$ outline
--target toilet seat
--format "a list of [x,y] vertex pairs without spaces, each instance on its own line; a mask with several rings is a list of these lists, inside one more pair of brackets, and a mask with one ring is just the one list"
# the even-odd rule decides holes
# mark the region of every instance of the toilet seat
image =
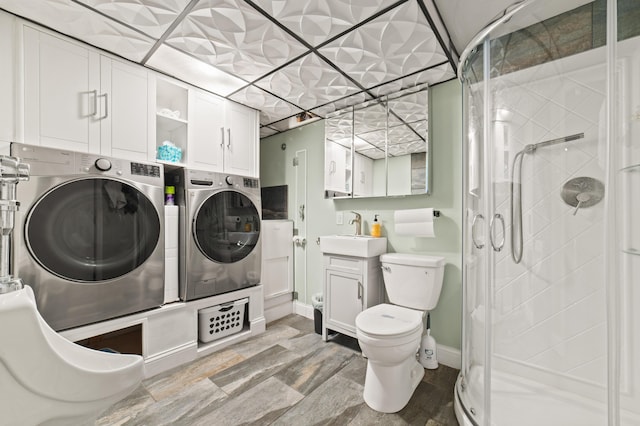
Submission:
[[423,326],[423,313],[412,309],[390,304],[380,304],[367,309],[356,316],[356,330],[359,339],[378,346],[390,346],[404,343],[405,340],[412,340],[416,338],[416,334],[421,335]]

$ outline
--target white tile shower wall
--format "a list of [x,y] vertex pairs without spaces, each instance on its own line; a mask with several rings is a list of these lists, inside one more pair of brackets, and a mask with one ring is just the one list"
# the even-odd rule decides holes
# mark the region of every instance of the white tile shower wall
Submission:
[[[528,73],[537,75],[523,83],[510,81],[518,76],[505,75],[494,92],[497,108],[508,111],[507,119],[501,122],[500,131],[507,130],[504,143],[508,156],[496,151],[496,159],[504,159],[505,165],[494,168],[501,173],[506,168],[510,171],[515,154],[529,144],[584,132],[586,138],[565,144],[541,148],[523,158],[522,187],[524,254],[521,264],[517,265],[511,260],[510,225],[506,231],[505,249],[497,254],[495,303],[496,313],[494,354],[506,361],[521,365],[523,369],[538,368],[552,372],[569,380],[575,379],[601,385],[606,384],[606,355],[604,274],[602,266],[603,228],[603,203],[579,211],[573,216],[573,208],[565,204],[560,196],[563,184],[573,177],[588,176],[604,181],[604,162],[598,158],[602,154],[599,133],[603,117],[605,80],[605,66],[595,66],[552,77],[539,77],[548,72],[552,65],[546,64]],[[495,208],[510,222],[510,180],[495,176]]]

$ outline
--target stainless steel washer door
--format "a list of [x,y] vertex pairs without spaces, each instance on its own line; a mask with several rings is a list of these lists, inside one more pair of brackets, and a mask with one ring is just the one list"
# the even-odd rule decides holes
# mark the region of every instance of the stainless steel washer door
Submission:
[[144,263],[154,251],[159,240],[161,226],[158,214],[151,201],[138,189],[119,180],[103,178],[88,178],[68,182],[55,187],[41,197],[27,215],[25,230],[25,239],[29,251],[35,260],[50,273],[70,281],[86,283],[95,283],[114,279],[126,275]]
[[255,248],[258,240],[260,229],[260,217],[256,207],[248,197],[236,191],[222,191],[212,195],[202,203],[195,215],[193,230],[193,238],[198,248],[204,256],[215,262],[227,264],[240,261],[249,255]]

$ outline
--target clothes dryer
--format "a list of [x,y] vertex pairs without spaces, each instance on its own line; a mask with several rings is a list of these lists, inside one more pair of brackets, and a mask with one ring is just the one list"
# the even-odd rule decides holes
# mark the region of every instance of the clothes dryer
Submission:
[[182,300],[191,300],[220,294],[259,284],[261,269],[261,204],[259,180],[255,178],[189,169],[184,169],[181,181],[184,185],[184,191],[178,201],[184,212],[181,216],[181,243],[183,248],[180,261],[181,268],[180,292]]
[[104,320],[160,306],[164,297],[164,247],[163,214],[164,184],[163,169],[161,165],[20,144],[11,144],[11,154],[31,166],[30,180],[20,183],[16,193],[21,204],[16,217],[13,246],[13,275],[21,277],[24,283],[32,287],[35,293],[38,310],[53,329],[61,330]]

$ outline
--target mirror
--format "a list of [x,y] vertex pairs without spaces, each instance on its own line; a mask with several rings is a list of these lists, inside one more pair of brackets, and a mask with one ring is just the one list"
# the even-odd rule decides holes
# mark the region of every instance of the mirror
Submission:
[[428,89],[425,85],[382,97],[332,113],[325,119],[325,198],[344,198],[390,196],[399,196],[429,193],[429,161],[428,115]]

